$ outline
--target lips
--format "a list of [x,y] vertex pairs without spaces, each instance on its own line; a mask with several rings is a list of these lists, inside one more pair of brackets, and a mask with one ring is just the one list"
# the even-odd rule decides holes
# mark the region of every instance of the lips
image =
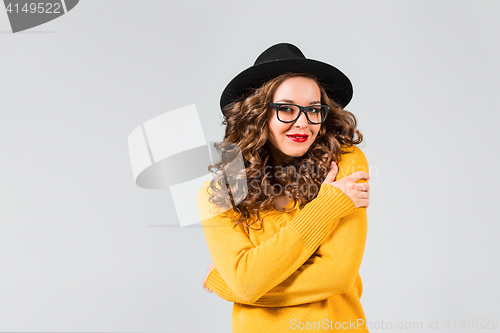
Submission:
[[307,140],[308,139],[308,135],[302,134],[291,134],[286,136],[293,141],[298,142],[303,142]]

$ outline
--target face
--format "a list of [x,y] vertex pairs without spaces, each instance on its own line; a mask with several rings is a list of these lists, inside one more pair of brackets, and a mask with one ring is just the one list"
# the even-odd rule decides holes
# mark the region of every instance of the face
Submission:
[[[315,140],[322,124],[313,124],[309,123],[303,111],[294,123],[284,123],[278,120],[275,109],[271,107],[268,111],[269,140],[272,154],[275,166],[294,157],[300,157],[304,155]],[[316,105],[321,104],[321,93],[319,87],[314,80],[301,76],[289,78],[282,82],[278,87],[274,94],[272,102],[277,103],[287,103],[296,104],[302,106]],[[295,134],[307,135],[307,139],[303,141],[292,140],[294,139],[290,136]]]

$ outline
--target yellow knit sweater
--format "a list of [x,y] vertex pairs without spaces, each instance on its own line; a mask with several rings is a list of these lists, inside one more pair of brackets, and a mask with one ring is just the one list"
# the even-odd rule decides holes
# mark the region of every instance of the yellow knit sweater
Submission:
[[[206,286],[228,302],[234,302],[232,314],[232,333],[271,332],[275,333],[304,331],[309,332],[344,331],[367,332],[365,316],[360,302],[362,283],[358,273],[364,250],[367,231],[367,219],[366,208],[356,208],[351,200],[341,191],[332,185],[323,183],[317,196],[301,210],[291,200],[286,209],[293,208],[289,213],[282,213],[275,210],[261,214],[263,223],[256,222],[248,228],[239,224],[235,226],[231,219],[231,210],[226,214],[213,213],[217,208],[208,201],[209,195],[207,191],[210,182],[206,182],[198,193],[198,207],[206,240],[215,267],[208,276]],[[369,171],[365,156],[358,147],[352,146],[349,153],[341,155],[337,180],[356,171]]]

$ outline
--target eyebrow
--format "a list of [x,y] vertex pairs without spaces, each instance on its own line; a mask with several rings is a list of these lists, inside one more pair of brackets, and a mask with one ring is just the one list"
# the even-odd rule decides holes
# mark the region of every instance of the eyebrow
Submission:
[[[276,102],[276,103],[279,102],[283,102],[293,104],[295,104],[294,101],[286,99],[281,99]],[[312,101],[314,102],[310,102],[309,105],[321,104],[321,102],[319,101]]]

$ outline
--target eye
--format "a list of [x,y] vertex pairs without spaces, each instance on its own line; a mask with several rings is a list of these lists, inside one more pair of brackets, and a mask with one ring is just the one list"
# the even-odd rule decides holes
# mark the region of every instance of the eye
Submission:
[[293,110],[291,106],[287,105],[283,105],[279,107],[279,111],[282,112],[293,112]]
[[310,107],[308,110],[308,112],[315,113],[321,113],[322,109],[321,107],[317,106],[313,107]]

